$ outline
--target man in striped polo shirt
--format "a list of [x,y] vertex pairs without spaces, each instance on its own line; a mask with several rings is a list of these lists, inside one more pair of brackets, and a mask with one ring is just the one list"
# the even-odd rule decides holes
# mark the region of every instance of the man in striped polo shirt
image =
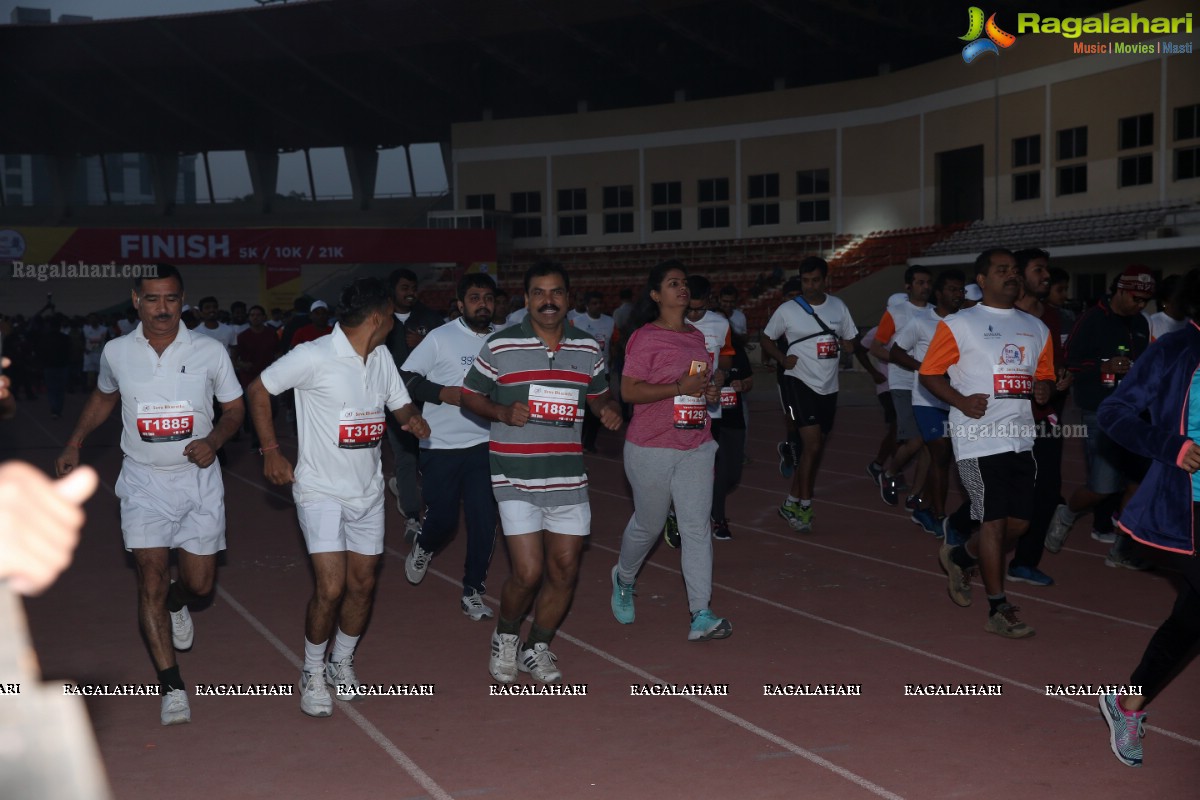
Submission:
[[[531,673],[541,683],[559,683],[563,678],[548,647],[572,600],[584,536],[589,535],[591,518],[580,436],[584,400],[608,430],[618,430],[623,422],[618,406],[609,396],[601,350],[594,337],[564,323],[569,291],[569,277],[560,265],[543,261],[530,268],[523,279],[530,313],[517,324],[490,336],[463,381],[461,407],[491,422],[489,446],[492,484],[513,568],[502,589],[498,626],[492,637],[489,672],[498,683],[514,683],[518,670]],[[534,618],[528,639],[520,645],[521,621],[533,603]]]

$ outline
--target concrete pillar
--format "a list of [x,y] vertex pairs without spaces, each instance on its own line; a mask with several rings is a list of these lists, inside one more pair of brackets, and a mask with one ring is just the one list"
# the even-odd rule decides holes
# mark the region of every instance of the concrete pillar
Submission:
[[277,188],[278,166],[278,153],[274,151],[245,151],[245,155],[254,195],[254,204],[261,213],[270,213],[273,209],[273,203]]
[[379,158],[376,148],[361,146],[347,146],[342,148],[346,162],[351,185],[353,198],[356,208],[360,210],[368,210],[374,202]]

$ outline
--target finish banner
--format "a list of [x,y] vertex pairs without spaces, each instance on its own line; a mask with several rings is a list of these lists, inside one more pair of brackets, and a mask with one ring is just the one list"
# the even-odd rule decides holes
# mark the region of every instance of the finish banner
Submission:
[[326,264],[420,263],[453,263],[463,265],[494,265],[496,261],[496,238],[493,230],[457,229],[323,228],[159,229],[29,227],[0,229],[0,263],[45,264],[64,262],[94,264],[114,264],[232,265],[249,264],[284,267]]

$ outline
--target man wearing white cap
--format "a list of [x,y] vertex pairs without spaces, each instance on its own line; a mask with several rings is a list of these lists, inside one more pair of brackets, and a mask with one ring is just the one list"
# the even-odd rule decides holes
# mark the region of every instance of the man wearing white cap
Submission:
[[329,322],[330,314],[328,305],[322,300],[316,300],[311,304],[309,312],[310,323],[296,330],[291,339],[289,347],[294,347],[300,344],[318,339],[331,333],[332,327]]

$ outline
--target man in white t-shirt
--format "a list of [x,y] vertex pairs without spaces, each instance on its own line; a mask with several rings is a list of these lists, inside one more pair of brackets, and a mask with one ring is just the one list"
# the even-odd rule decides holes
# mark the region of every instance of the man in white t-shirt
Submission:
[[401,374],[413,399],[424,404],[424,415],[431,428],[430,436],[419,441],[425,515],[421,528],[410,538],[411,548],[405,562],[405,576],[414,585],[422,582],[433,555],[446,544],[457,528],[461,506],[466,519],[467,543],[461,603],[462,612],[475,621],[492,618],[493,612],[482,599],[496,532],[497,513],[491,483],[489,448],[490,422],[461,407],[461,385],[493,328],[495,282],[486,272],[464,275],[457,287],[461,316],[430,332],[401,365]]
[[[927,475],[928,463],[913,412],[913,388],[915,380],[914,371],[901,364],[895,364],[889,372],[889,381],[897,422],[897,448],[879,481],[881,497],[888,505],[895,506],[900,502],[899,493],[903,480],[904,468],[916,456],[917,464],[910,494],[904,505],[910,512],[920,509],[920,499]],[[904,272],[905,293],[903,300],[888,305],[877,326],[875,352],[876,357],[890,353],[893,338],[912,318],[927,311],[933,278],[931,270],[924,266],[911,265]]]
[[[610,379],[610,355],[615,326],[613,318],[602,313],[603,303],[603,294],[591,290],[585,294],[586,313],[574,317],[572,321],[576,328],[590,334],[597,341],[603,357],[606,379]],[[596,440],[600,427],[600,421],[585,403],[585,412],[581,434],[582,446],[585,453],[594,454],[596,450]]]
[[[837,405],[839,356],[842,348],[852,348],[857,329],[845,304],[840,299],[826,294],[828,266],[824,259],[810,255],[798,265],[803,294],[780,306],[772,315],[759,339],[765,354],[783,364],[785,371],[782,378],[784,402],[796,426],[798,440],[792,451],[799,451],[799,465],[792,478],[791,491],[778,512],[797,531],[811,531],[813,522],[812,500],[817,468],[826,437],[833,426]],[[774,341],[784,336],[788,345],[781,350]]]
[[109,330],[101,321],[98,314],[92,313],[87,315],[85,323],[82,328],[84,340],[83,368],[86,378],[86,389],[89,391],[95,389],[100,366],[101,353],[110,336]]
[[[384,490],[379,445],[385,433],[387,409],[414,437],[427,438],[430,430],[413,405],[384,342],[395,324],[389,292],[381,280],[366,277],[344,288],[337,311],[339,322],[331,334],[296,346],[264,370],[247,388],[251,412],[262,448],[264,476],[275,485],[293,484],[293,497],[314,573],[316,587],[308,605],[305,626],[305,658],[300,683],[302,712],[322,718],[332,714],[332,700],[325,684],[334,687],[339,699],[352,701],[362,693],[353,665],[354,650],[369,618],[378,564],[384,541]],[[299,448],[295,469],[280,451],[272,418],[271,397],[294,388]],[[336,637],[327,661],[325,654],[336,625]]]
[[1148,316],[1151,341],[1156,340],[1187,325],[1187,318],[1181,306],[1177,293],[1181,279],[1180,275],[1172,275],[1163,279],[1159,285],[1156,296],[1159,309],[1157,313]]
[[982,290],[983,302],[941,320],[920,366],[920,383],[934,397],[949,405],[948,423],[959,474],[972,502],[972,517],[982,525],[963,545],[942,544],[938,558],[948,577],[950,598],[959,606],[971,605],[971,573],[979,565],[989,602],[989,616],[984,630],[1012,639],[1033,635],[1033,629],[1017,617],[1018,608],[1008,603],[1004,589],[1005,554],[1028,528],[1032,514],[1036,471],[1033,449],[1036,428],[1030,399],[1043,405],[1050,400],[1056,381],[1050,332],[1045,323],[1015,307],[1023,283],[1012,252],[1001,247],[984,251],[975,261],[976,282]]
[[194,330],[215,340],[224,346],[231,359],[236,359],[236,340],[237,334],[232,326],[218,321],[219,303],[215,297],[209,296],[199,300],[199,314],[201,322]]
[[[948,530],[946,505],[949,483],[949,467],[953,456],[947,430],[949,405],[934,396],[917,381],[912,385],[911,408],[918,437],[928,452],[930,485],[930,508],[911,509],[911,519],[937,538],[944,537]],[[914,314],[893,336],[889,355],[892,364],[908,370],[913,374],[918,372],[940,321],[955,313],[961,308],[964,297],[965,275],[956,268],[941,271],[933,283],[934,305]]]
[[878,485],[886,464],[896,449],[896,418],[895,409],[891,399],[890,387],[888,379],[889,365],[888,361],[879,359],[873,349],[877,327],[872,327],[863,333],[856,343],[854,355],[874,383],[877,398],[883,410],[885,430],[874,460],[867,465],[867,472],[873,482]]
[[[110,341],[103,351],[96,390],[89,398],[66,448],[55,463],[59,476],[77,467],[84,440],[120,405],[122,424],[120,444],[124,457],[116,485],[124,544],[136,562],[139,622],[162,687],[160,720],[164,726],[190,722],[190,706],[174,652],[191,648],[195,629],[187,607],[213,592],[217,553],[225,548],[224,489],[216,451],[240,427],[244,413],[243,394],[225,349],[180,323],[184,294],[183,278],[173,266],[161,264],[154,278],[135,278],[132,300],[142,323],[129,334]],[[177,552],[179,581],[170,580],[170,550]],[[214,427],[213,395],[224,413]]]
[[733,285],[726,285],[721,289],[719,297],[719,310],[730,322],[732,336],[744,345],[747,340],[748,323],[744,312],[737,307],[738,293],[737,287]]

